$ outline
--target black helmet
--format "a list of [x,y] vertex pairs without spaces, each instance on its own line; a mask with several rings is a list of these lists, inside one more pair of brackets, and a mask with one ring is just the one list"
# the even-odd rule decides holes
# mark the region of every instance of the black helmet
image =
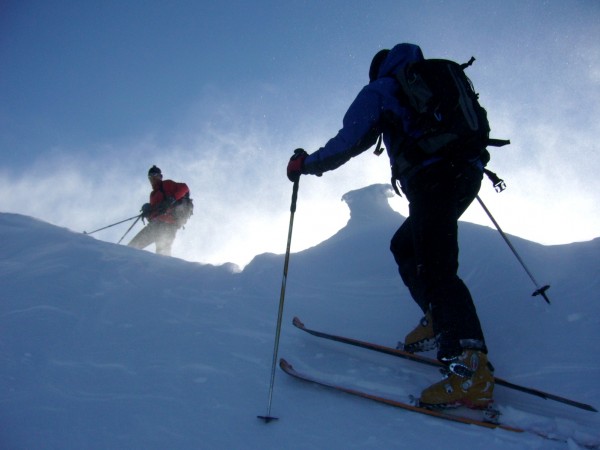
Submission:
[[148,174],[149,177],[152,176],[162,175],[161,169],[154,165],[149,169]]

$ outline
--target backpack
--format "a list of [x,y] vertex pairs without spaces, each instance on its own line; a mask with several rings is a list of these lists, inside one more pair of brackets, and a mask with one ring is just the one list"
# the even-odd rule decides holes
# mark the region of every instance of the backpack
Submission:
[[189,219],[193,214],[193,207],[194,209],[193,201],[190,197],[189,192],[183,197],[175,202],[172,208],[172,213],[177,223],[178,227],[182,227],[186,224]]
[[[463,71],[476,60],[473,56],[467,63],[461,64],[446,59],[427,59],[410,63],[395,74],[396,78],[400,85],[398,95],[401,102],[412,110],[414,117],[413,128],[414,132],[401,144],[399,152],[409,165],[415,165],[435,155],[455,159],[472,159],[480,157],[485,167],[490,158],[486,146],[501,146],[511,143],[507,140],[489,139],[490,127],[485,109],[481,106],[471,81]],[[376,154],[381,153],[379,141]],[[495,186],[499,180],[493,180]]]
[[417,151],[429,155],[437,154],[442,148],[447,154],[455,151],[468,152],[476,156],[475,152],[480,151],[488,145],[490,128],[486,111],[479,103],[478,96],[464,70],[476,60],[472,58],[468,63],[460,64],[453,61],[440,59],[430,59],[410,63],[397,73],[396,77],[401,87],[399,95],[404,98],[404,104],[410,105],[415,115],[414,126],[418,135],[411,138],[408,144],[409,152]]

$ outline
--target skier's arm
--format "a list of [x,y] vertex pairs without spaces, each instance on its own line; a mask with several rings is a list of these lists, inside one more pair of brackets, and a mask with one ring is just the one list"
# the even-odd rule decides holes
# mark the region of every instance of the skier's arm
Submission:
[[175,201],[179,200],[185,196],[189,191],[187,184],[183,183],[179,183],[169,180],[165,180],[163,183],[163,187],[165,195],[165,199],[171,197]]
[[358,95],[349,108],[343,119],[343,126],[334,138],[328,141],[326,145],[304,159],[303,174],[320,174],[327,171],[336,169],[351,159],[374,145],[377,137],[381,132],[378,127],[382,110],[382,98],[380,93],[366,86]]
[[175,200],[179,200],[189,193],[189,189],[186,183],[175,183],[176,185],[176,189],[173,195],[175,199]]

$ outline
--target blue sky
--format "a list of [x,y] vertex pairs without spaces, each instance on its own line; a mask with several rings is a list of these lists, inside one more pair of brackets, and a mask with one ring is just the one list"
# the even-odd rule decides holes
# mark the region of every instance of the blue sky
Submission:
[[[465,61],[473,54],[478,60],[469,71],[489,115],[494,137],[511,138],[513,145],[494,151],[490,168],[505,178],[510,188],[500,196],[485,184],[480,194],[507,232],[546,244],[563,243],[600,237],[600,154],[597,143],[600,130],[600,4],[596,1],[302,1],[211,2],[87,1],[4,1],[0,7],[0,164],[0,210],[26,214],[78,231],[94,229],[136,214],[150,191],[145,176],[150,165],[158,164],[168,178],[189,183],[196,205],[196,213],[176,244],[175,254],[191,260],[214,263],[232,261],[243,265],[257,252],[284,252],[291,187],[284,174],[287,159],[296,146],[314,152],[338,131],[345,111],[367,79],[368,66],[374,53],[402,41],[420,44],[427,57],[443,57]],[[387,162],[366,152],[338,170],[321,178],[303,177],[294,237],[295,250],[314,245],[339,229],[348,219],[348,208],[339,200],[346,191],[389,180]],[[115,243],[127,228],[115,227],[95,236]],[[464,219],[489,225],[489,221],[474,204]],[[398,198],[389,200],[394,208],[406,215],[406,200]]]

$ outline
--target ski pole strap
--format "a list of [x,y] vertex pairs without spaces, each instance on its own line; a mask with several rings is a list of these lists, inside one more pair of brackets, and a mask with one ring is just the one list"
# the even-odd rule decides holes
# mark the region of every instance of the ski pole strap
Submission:
[[495,189],[498,194],[506,189],[506,183],[500,178],[499,178],[497,174],[493,172],[488,169],[484,169],[484,172],[493,184],[494,188]]

